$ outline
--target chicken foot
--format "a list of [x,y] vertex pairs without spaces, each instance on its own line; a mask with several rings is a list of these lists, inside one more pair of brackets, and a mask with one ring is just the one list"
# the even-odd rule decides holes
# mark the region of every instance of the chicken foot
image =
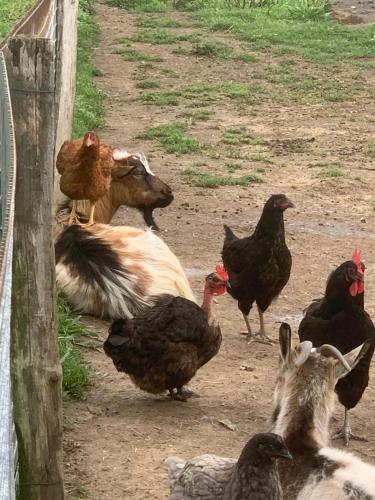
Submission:
[[186,402],[188,398],[195,397],[199,397],[199,395],[186,387],[179,387],[181,388],[174,389],[170,389],[169,392],[170,399]]
[[79,224],[80,224],[78,218],[76,210],[76,200],[72,200],[72,208],[70,213],[69,216],[61,220],[60,222],[63,223],[67,222],[68,225]]
[[80,223],[78,224],[82,227],[88,227],[93,225],[94,223],[94,214],[96,203],[90,202],[90,210],[89,221],[86,223]]
[[243,313],[243,316],[247,327],[248,333],[249,344],[253,342],[257,342],[267,344],[272,344],[276,342],[271,338],[266,335],[264,323],[263,313],[258,306],[258,310],[260,325],[260,332],[255,334],[253,334],[251,328],[248,316]]
[[343,438],[343,439],[345,446],[348,446],[349,444],[350,439],[366,442],[368,441],[367,439],[353,434],[351,429],[350,420],[349,410],[345,409],[344,422],[342,428],[336,433],[332,436],[332,440],[338,439],[339,438]]

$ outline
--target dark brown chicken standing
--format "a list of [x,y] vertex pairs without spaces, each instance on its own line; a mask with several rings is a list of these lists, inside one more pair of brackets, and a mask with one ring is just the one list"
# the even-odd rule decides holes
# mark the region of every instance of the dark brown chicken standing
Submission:
[[340,402],[345,407],[345,416],[343,428],[333,437],[343,437],[345,445],[348,445],[350,438],[363,440],[352,434],[349,419],[349,410],[355,407],[360,400],[369,382],[369,369],[375,346],[375,328],[369,316],[364,308],[364,267],[360,257],[360,252],[356,250],[351,261],[347,261],[342,264],[329,276],[326,287],[325,296],[321,299],[314,301],[307,309],[298,331],[300,341],[310,340],[315,348],[325,344],[330,344],[337,348],[342,354],[346,354],[366,341],[370,339],[371,345],[366,354],[358,363],[348,375],[338,381],[335,389]]
[[[94,214],[96,202],[107,192],[110,187],[111,181],[111,172],[114,162],[112,154],[113,152],[110,146],[100,144],[99,138],[94,132],[87,132],[83,138],[73,141],[65,141],[62,146],[57,156],[56,167],[61,176],[60,181],[60,190],[73,201],[72,211],[68,219],[69,224],[75,223],[84,226],[89,226],[94,224]],[[76,200],[90,200],[90,212],[88,224],[80,224],[76,211]]]
[[225,237],[222,255],[224,266],[229,276],[229,282],[228,293],[238,301],[238,307],[242,313],[247,327],[247,333],[251,340],[255,340],[251,328],[248,316],[255,301],[257,305],[260,323],[259,341],[263,342],[272,341],[265,333],[263,314],[268,308],[273,300],[278,296],[289,280],[292,263],[291,255],[285,241],[285,235],[283,214],[286,209],[295,205],[283,194],[271,196],[265,204],[261,217],[252,236],[241,239],[234,235],[230,228],[224,224]]
[[185,400],[190,393],[182,388],[194,377],[199,368],[215,356],[219,350],[222,339],[220,327],[213,321],[211,314],[213,295],[223,295],[226,290],[227,276],[222,267],[218,266],[215,272],[206,277],[202,307],[185,298],[166,295],[156,298],[155,305],[147,308],[132,319],[116,320],[110,328],[108,337],[103,347],[105,352],[112,360],[118,371],[127,373],[135,384],[144,391],[157,394],[168,390],[173,399]]

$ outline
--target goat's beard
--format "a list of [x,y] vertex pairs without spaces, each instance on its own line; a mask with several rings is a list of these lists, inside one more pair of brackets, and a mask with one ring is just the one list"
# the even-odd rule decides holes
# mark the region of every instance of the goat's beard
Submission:
[[153,211],[154,209],[149,207],[145,207],[140,210],[142,211],[144,220],[147,226],[152,229],[156,231],[160,231],[159,227],[156,223],[153,216]]

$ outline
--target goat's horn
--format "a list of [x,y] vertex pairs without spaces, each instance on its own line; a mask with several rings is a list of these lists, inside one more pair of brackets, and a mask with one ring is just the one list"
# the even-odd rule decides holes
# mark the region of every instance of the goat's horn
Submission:
[[344,367],[348,372],[352,369],[348,363],[341,352],[335,347],[331,345],[327,344],[324,344],[317,349],[317,352],[326,357],[332,357],[338,360]]
[[294,361],[293,360],[295,367],[299,368],[300,367],[305,363],[309,356],[311,352],[312,348],[312,343],[309,341],[305,341],[296,346],[295,351],[296,355]]

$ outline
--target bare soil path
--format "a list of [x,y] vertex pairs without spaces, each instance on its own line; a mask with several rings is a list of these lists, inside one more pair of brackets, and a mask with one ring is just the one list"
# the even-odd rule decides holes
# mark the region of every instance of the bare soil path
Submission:
[[[197,296],[201,294],[203,277],[219,261],[223,238],[223,222],[227,223],[241,236],[254,229],[264,202],[271,193],[284,192],[295,202],[297,209],[286,213],[287,240],[294,259],[291,281],[265,316],[268,332],[276,338],[279,320],[290,321],[295,331],[303,308],[323,291],[328,273],[337,265],[350,257],[355,246],[360,248],[367,267],[366,304],[369,313],[375,318],[375,224],[374,163],[367,153],[367,143],[375,138],[374,122],[375,102],[364,91],[356,102],[284,103],[270,99],[256,101],[250,106],[229,98],[218,98],[210,105],[201,95],[200,108],[211,113],[206,121],[188,120],[190,134],[208,145],[201,153],[179,156],[164,153],[156,143],[139,138],[145,127],[178,120],[186,121],[186,114],[197,112],[196,103],[183,97],[176,106],[160,107],[136,100],[144,92],[135,86],[140,79],[154,80],[164,91],[199,82],[255,82],[255,74],[274,64],[274,59],[266,54],[257,54],[258,62],[243,63],[233,60],[209,59],[173,52],[174,45],[137,44],[137,50],[163,57],[163,62],[126,61],[114,51],[119,37],[131,37],[138,32],[137,15],[99,3],[97,10],[102,36],[94,61],[104,74],[96,81],[105,94],[106,127],[100,132],[105,141],[149,154],[152,169],[173,187],[176,199],[170,207],[156,214],[164,238],[185,266]],[[66,481],[72,498],[87,498],[91,500],[167,499],[168,478],[161,462],[170,454],[192,457],[205,451],[236,457],[250,434],[268,429],[277,363],[277,348],[257,344],[249,346],[239,333],[245,326],[234,302],[227,296],[219,298],[216,310],[221,322],[224,339],[220,354],[201,370],[190,385],[201,397],[184,404],[142,393],[114,369],[111,361],[102,352],[85,351],[93,371],[93,384],[84,400],[66,403]],[[370,385],[361,402],[353,412],[353,432],[367,435],[368,443],[353,442],[350,449],[375,464],[375,370],[372,366]],[[235,175],[257,173],[264,183],[208,189],[192,186],[181,173],[191,167],[208,173],[224,175],[236,168]],[[262,141],[228,146],[221,138],[229,128],[241,128]],[[238,42],[228,36],[213,34],[185,23],[184,28],[174,28],[171,32],[188,34],[197,31],[205,37],[231,44],[236,51],[241,49]],[[125,208],[120,210],[114,223],[143,226],[138,212]],[[109,324],[91,319],[86,320],[104,339]],[[336,168],[345,173],[339,177],[328,177],[320,172]],[[222,419],[229,419],[237,428],[233,431],[220,424]],[[374,75],[364,74],[365,86],[374,85]],[[188,15],[172,14],[172,19],[188,21]],[[342,408],[337,408],[336,429],[343,416]],[[296,67],[308,70],[304,62],[296,61]],[[324,80],[324,69],[317,68],[317,73]]]

